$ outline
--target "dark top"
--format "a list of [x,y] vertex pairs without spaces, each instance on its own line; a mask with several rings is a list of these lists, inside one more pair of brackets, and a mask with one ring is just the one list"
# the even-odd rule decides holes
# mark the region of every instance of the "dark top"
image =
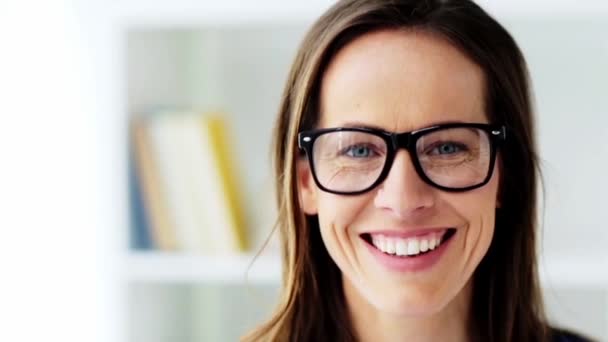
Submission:
[[555,330],[554,333],[553,337],[552,342],[592,342],[592,341],[575,333],[563,330]]

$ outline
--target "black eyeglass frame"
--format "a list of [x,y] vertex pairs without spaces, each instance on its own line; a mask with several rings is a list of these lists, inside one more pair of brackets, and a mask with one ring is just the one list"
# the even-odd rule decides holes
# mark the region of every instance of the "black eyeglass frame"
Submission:
[[[400,133],[391,132],[365,127],[340,127],[302,131],[298,135],[298,147],[305,152],[310,164],[311,171],[316,184],[322,191],[340,195],[358,195],[369,191],[384,181],[388,175],[394,161],[395,156],[400,148],[406,149],[409,153],[415,169],[422,180],[433,187],[449,192],[463,192],[481,187],[488,183],[492,176],[498,148],[506,139],[506,127],[502,125],[475,123],[448,123],[428,127],[413,131]],[[313,154],[313,145],[318,137],[331,132],[362,132],[372,134],[383,139],[387,146],[387,154],[385,164],[377,180],[368,187],[358,191],[337,191],[326,188],[319,181],[316,175]],[[416,149],[417,140],[430,133],[449,128],[473,128],[480,129],[488,133],[491,153],[489,167],[485,178],[481,183],[466,187],[460,188],[445,187],[435,183],[426,175],[420,163]]]

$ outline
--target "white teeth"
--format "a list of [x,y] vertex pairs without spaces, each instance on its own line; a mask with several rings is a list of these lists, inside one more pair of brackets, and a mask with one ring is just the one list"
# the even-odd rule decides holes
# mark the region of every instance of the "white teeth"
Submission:
[[410,255],[415,255],[419,254],[420,250],[419,249],[419,243],[417,239],[410,239],[408,240],[407,249],[407,254]]
[[422,252],[426,252],[428,250],[429,244],[428,240],[424,239],[423,238],[420,242],[420,251]]
[[383,251],[386,251],[387,250],[386,245],[386,239],[382,238],[379,240],[379,244],[377,245],[375,245]]
[[429,248],[430,250],[434,250],[436,245],[436,241],[435,238],[431,238],[429,241]]
[[401,239],[398,239],[396,243],[396,254],[400,256],[404,256],[409,254],[408,251],[408,244],[405,240]]
[[372,242],[374,246],[383,251],[387,250],[386,249],[386,239],[382,236],[375,236],[372,238]]
[[382,235],[372,235],[372,244],[381,251],[388,254],[402,256],[414,256],[427,251],[433,250],[439,246],[441,242],[441,238],[433,233],[423,238],[413,238],[405,239],[393,237],[389,238]]
[[393,239],[386,239],[386,247],[383,251],[390,254],[395,254],[396,249],[395,242],[397,242]]

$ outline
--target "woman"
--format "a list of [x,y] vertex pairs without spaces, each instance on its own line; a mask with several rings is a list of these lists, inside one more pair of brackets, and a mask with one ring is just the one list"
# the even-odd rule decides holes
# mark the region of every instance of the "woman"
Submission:
[[525,60],[510,34],[471,0],[349,0],[338,2],[316,22],[306,36],[297,55],[286,86],[275,131],[275,156],[284,268],[283,296],[275,315],[246,339],[261,341],[578,341],[575,336],[550,328],[544,314],[539,287],[536,258],[536,207],[537,153]]

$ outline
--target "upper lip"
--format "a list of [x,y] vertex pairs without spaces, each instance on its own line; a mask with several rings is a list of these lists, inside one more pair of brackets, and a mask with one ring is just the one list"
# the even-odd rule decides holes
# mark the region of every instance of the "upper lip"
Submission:
[[419,228],[397,229],[389,229],[385,230],[369,231],[361,234],[380,235],[391,237],[406,238],[429,234],[430,233],[439,233],[443,235],[449,229],[454,229],[454,227],[444,227],[439,227]]

